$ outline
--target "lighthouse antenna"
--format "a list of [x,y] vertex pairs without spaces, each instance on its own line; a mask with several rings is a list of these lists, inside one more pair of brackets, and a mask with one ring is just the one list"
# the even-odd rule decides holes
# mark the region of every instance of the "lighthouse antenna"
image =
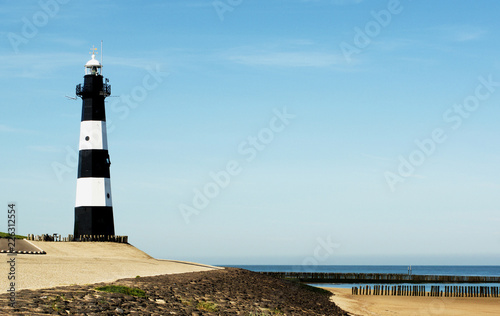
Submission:
[[[103,40],[101,40],[101,67],[102,67],[103,67]],[[102,74],[102,68],[101,68],[101,76]]]

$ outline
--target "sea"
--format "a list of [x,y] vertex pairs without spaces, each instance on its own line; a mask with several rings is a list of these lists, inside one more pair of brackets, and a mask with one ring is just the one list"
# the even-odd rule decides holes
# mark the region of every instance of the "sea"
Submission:
[[[235,267],[257,272],[312,272],[347,273],[379,273],[408,274],[410,270],[413,275],[441,275],[464,276],[485,276],[500,277],[500,266],[483,266],[469,265],[465,266],[449,265],[438,265],[434,266],[430,265],[413,266],[393,265],[322,265],[312,266],[290,265],[231,265],[230,267]],[[452,283],[443,284],[427,283],[417,285],[425,285],[428,292],[432,286],[443,286],[500,286],[500,283],[462,283],[458,284]],[[357,284],[351,283],[347,284],[325,283],[319,284],[309,284],[313,286],[340,288],[351,288],[355,286],[376,285],[377,284]],[[413,284],[401,283],[400,285],[415,285]]]

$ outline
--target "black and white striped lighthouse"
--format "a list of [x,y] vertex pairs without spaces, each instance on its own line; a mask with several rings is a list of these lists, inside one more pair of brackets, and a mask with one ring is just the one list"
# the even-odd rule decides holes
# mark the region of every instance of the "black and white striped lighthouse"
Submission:
[[85,70],[84,83],[76,85],[76,95],[82,98],[82,112],[79,145],[79,156],[76,197],[74,235],[76,241],[83,235],[114,235],[114,225],[110,179],[110,160],[108,151],[106,125],[105,106],[105,98],[109,96],[111,88],[107,78],[104,83],[101,71],[102,64],[94,58],[96,53],[92,50],[92,59],[86,63]]

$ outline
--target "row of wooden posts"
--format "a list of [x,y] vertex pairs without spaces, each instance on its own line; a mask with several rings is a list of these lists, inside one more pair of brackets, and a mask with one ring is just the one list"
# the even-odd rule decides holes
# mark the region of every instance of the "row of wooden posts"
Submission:
[[59,234],[45,234],[41,235],[27,234],[27,240],[38,241],[56,241],[60,242],[79,241],[83,242],[98,241],[102,241],[122,243],[128,243],[128,236],[104,235],[82,235],[77,238],[70,234],[68,237],[63,237]]
[[446,297],[500,297],[500,287],[489,286],[445,286],[444,295]]
[[301,282],[312,283],[337,283],[386,284],[417,283],[423,284],[424,283],[500,283],[500,276],[467,276],[445,275],[424,275],[402,274],[366,273],[334,273],[312,272],[260,272],[272,276],[279,278],[296,280]]
[[124,243],[128,243],[128,236],[124,236],[106,235],[82,235],[75,241],[104,241],[113,242]]
[[61,241],[65,242],[68,241],[72,241],[72,235],[70,235],[67,237],[62,237],[62,235],[58,234],[44,234],[40,235],[28,234],[27,236],[27,240],[38,241]]
[[397,285],[393,286],[383,285],[374,285],[372,290],[372,286],[367,285],[360,287],[352,287],[352,295],[379,295],[402,296],[426,296],[425,286],[419,285],[410,286],[406,285]]
[[420,296],[443,297],[500,297],[500,287],[496,286],[445,286],[443,291],[440,286],[431,286],[430,292],[426,292],[425,286],[421,285],[395,285],[391,286],[387,285],[376,285],[372,286],[366,285],[367,286],[356,287],[352,287],[352,295],[375,295],[398,296]]

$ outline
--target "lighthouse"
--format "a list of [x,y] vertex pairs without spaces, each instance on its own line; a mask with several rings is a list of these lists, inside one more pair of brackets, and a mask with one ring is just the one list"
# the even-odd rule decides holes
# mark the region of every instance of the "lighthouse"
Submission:
[[114,227],[110,175],[110,159],[108,151],[105,108],[105,98],[110,95],[111,89],[107,79],[103,80],[101,63],[95,59],[95,49],[93,49],[91,59],[85,65],[84,83],[76,85],[76,95],[82,98],[82,110],[79,145],[79,158],[77,176],[75,214],[74,237],[78,241],[82,235],[102,235],[109,236],[115,234]]

